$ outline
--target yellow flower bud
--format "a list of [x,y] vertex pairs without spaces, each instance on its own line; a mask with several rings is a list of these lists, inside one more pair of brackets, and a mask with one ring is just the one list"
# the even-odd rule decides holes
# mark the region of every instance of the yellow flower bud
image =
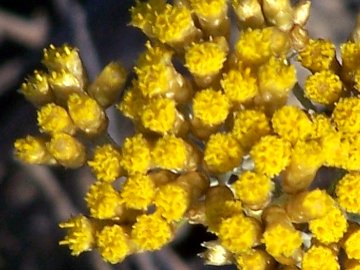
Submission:
[[85,148],[83,144],[75,138],[65,133],[59,133],[55,134],[47,144],[47,148],[49,152],[59,163],[65,167],[72,168],[77,168],[82,166],[86,161],[86,157]]

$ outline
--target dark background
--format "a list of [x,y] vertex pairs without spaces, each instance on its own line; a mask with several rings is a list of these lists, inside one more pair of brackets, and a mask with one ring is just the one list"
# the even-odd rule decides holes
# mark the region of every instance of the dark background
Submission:
[[[37,166],[26,166],[15,161],[12,156],[12,146],[15,139],[29,134],[38,135],[36,124],[36,110],[19,94],[18,89],[25,76],[41,66],[42,49],[52,43],[59,46],[65,42],[79,48],[90,78],[94,77],[104,65],[113,60],[119,60],[130,70],[146,39],[141,32],[127,25],[130,19],[128,11],[134,0],[90,0],[86,1],[58,0],[47,1],[23,0],[0,0],[0,269],[24,270],[47,269],[55,270],[62,269],[102,270],[115,269],[142,269],[147,270],[170,269],[182,270],[195,269],[235,269],[235,267],[218,267],[204,266],[196,254],[202,251],[200,243],[211,238],[200,225],[183,228],[174,242],[159,252],[131,256],[121,264],[112,266],[102,262],[96,252],[86,253],[77,257],[70,256],[68,248],[58,246],[58,241],[63,238],[63,231],[57,227],[58,222],[80,212],[86,213],[83,197],[93,178],[87,169],[75,171]],[[310,32],[313,37],[331,38],[337,44],[346,39],[355,23],[355,16],[360,6],[360,0],[314,0],[309,25]],[[117,113],[110,110],[109,115],[112,123],[111,132],[119,143],[130,128],[129,123]]]

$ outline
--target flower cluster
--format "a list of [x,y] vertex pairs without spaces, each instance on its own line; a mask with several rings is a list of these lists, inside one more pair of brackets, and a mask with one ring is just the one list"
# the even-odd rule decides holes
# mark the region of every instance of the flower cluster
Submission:
[[[68,232],[60,245],[68,245],[74,256],[95,248],[108,263],[118,263],[131,254],[159,249],[171,241],[177,230],[185,222],[203,224],[218,240],[204,244],[206,251],[201,255],[208,264],[219,265],[233,263],[240,269],[312,269],[360,269],[360,226],[353,217],[360,214],[360,43],[357,27],[349,40],[340,46],[341,62],[337,59],[335,46],[331,41],[309,37],[305,28],[311,1],[303,1],[291,6],[290,1],[226,0],[181,0],[172,5],[162,0],[144,2],[138,1],[131,9],[131,25],[141,29],[149,39],[133,70],[134,79],[126,84],[126,72],[119,63],[109,63],[93,82],[89,82],[77,50],[67,45],[45,48],[43,62],[48,71],[35,71],[21,87],[23,95],[38,108],[37,119],[41,136],[28,136],[15,142],[15,155],[19,160],[32,164],[61,165],[67,168],[90,167],[96,179],[84,197],[90,214],[75,216],[59,225]],[[104,109],[116,104],[118,110],[133,121],[137,133],[125,139],[121,146],[114,143],[107,131],[108,120]],[[320,168],[331,167],[335,173],[327,179],[326,188],[314,181]],[[234,11],[240,31],[231,34],[228,14],[230,7]],[[299,62],[309,74],[303,83],[298,81],[294,62]],[[288,105],[289,96],[295,94],[303,106]],[[118,95],[124,86],[124,94],[119,102]]]

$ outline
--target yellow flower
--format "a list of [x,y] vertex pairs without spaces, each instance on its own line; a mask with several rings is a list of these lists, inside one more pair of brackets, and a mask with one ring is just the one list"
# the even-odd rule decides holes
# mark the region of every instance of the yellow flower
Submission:
[[333,126],[331,122],[331,119],[324,114],[314,114],[312,115],[311,116],[313,125],[312,130],[311,138],[316,139],[322,138],[331,133],[333,133],[335,132],[335,128]]
[[252,209],[259,209],[264,207],[267,202],[271,199],[272,191],[274,189],[274,185],[270,178],[262,174],[256,173],[250,171],[246,171],[241,174],[236,182],[232,186],[235,191],[236,196],[247,206]]
[[336,194],[339,205],[347,211],[356,214],[360,214],[360,174],[356,172],[350,172],[343,177],[336,185]]
[[26,163],[33,164],[55,164],[56,162],[50,154],[47,149],[45,140],[41,138],[28,135],[24,138],[16,140],[14,144],[16,158]]
[[197,158],[192,147],[183,140],[172,135],[168,135],[158,139],[151,153],[152,159],[155,166],[163,169],[179,171],[187,169],[195,168],[197,165]]
[[142,215],[138,217],[135,223],[132,228],[131,235],[132,240],[134,241],[140,251],[151,251],[158,250],[169,242],[173,236],[172,228],[166,221],[161,218],[161,216],[152,214],[153,215]]
[[179,114],[176,109],[176,105],[174,100],[165,98],[159,98],[152,100],[144,106],[141,117],[141,121],[144,127],[152,131],[162,134],[170,133],[174,128],[176,120]]
[[239,269],[246,270],[263,270],[272,269],[273,265],[275,264],[274,260],[269,254],[262,250],[255,249],[251,249],[245,253],[243,253],[237,254],[236,258],[236,263]]
[[227,5],[226,0],[190,0],[190,5],[192,9],[199,17],[204,18],[218,18],[223,12],[227,10]]
[[96,234],[96,244],[100,254],[103,259],[108,262],[115,264],[121,262],[131,251],[131,247],[129,244],[129,239],[127,234],[124,229],[120,226],[115,224],[116,225],[108,225],[103,227],[101,231]]
[[165,220],[169,222],[174,221],[179,221],[184,215],[190,204],[190,194],[184,188],[179,185],[169,183],[171,184],[162,185],[157,192],[154,199],[154,203],[156,207],[156,213],[160,214]]
[[225,219],[220,223],[218,234],[221,243],[225,248],[234,253],[240,253],[248,251],[252,247],[259,244],[261,236],[261,228],[259,223],[255,219],[247,217],[243,215],[239,214]]
[[140,173],[145,173],[149,170],[151,163],[150,146],[148,142],[141,133],[140,133],[131,137],[127,137],[124,142],[122,146],[122,158],[120,162],[121,166],[126,170],[129,175]]
[[301,265],[303,270],[325,270],[323,269],[332,270],[339,270],[340,268],[337,257],[336,256],[330,248],[323,246],[315,246],[315,245],[305,252]]
[[283,106],[275,112],[271,120],[274,131],[280,136],[294,145],[298,140],[304,140],[310,137],[312,129],[312,124],[311,120],[307,117],[306,113],[299,108],[294,106]]
[[37,116],[37,120],[41,131],[52,134],[55,133],[67,133],[71,135],[74,135],[76,128],[67,112],[63,107],[59,106],[54,103],[50,103],[38,109]]
[[196,30],[194,23],[192,19],[190,10],[183,6],[173,6],[167,3],[162,12],[157,14],[153,25],[152,26],[152,32],[161,42],[171,44],[182,42],[190,35]]
[[76,126],[87,134],[92,135],[100,134],[102,132],[107,128],[107,118],[105,113],[98,103],[93,99],[88,96],[80,94],[71,94],[67,102],[69,113]]
[[150,0],[146,2],[142,2],[138,0],[137,0],[135,6],[131,7],[130,11],[131,15],[131,20],[130,24],[133,26],[140,28],[146,35],[151,36],[153,35],[152,30],[152,25],[155,21],[156,13],[161,13],[164,9],[166,4],[166,0]]
[[219,91],[216,91],[210,88],[203,90],[196,93],[193,99],[193,109],[194,117],[199,119],[203,124],[210,126],[217,125],[223,123],[227,117],[229,112],[230,106],[229,102],[226,96]]
[[347,233],[345,233],[349,235],[346,235],[345,240],[343,244],[346,254],[349,259],[353,259],[360,260],[360,230],[357,226],[356,229],[354,229]]
[[120,176],[122,169],[120,165],[121,160],[121,156],[118,150],[114,146],[107,144],[102,146],[98,146],[95,148],[93,160],[88,161],[88,165],[92,170],[98,180],[100,180],[108,182],[112,182]]
[[132,81],[133,85],[130,88],[126,90],[121,102],[120,103],[116,105],[116,108],[125,116],[129,118],[134,121],[138,121],[138,120],[141,116],[141,115],[145,101],[139,91],[136,87],[136,81]]
[[310,39],[308,43],[303,50],[299,52],[298,59],[304,67],[308,68],[312,73],[319,72],[325,70],[329,70],[333,69],[336,61],[336,54],[335,45],[330,41],[322,39]]
[[224,90],[225,95],[228,97],[231,102],[236,104],[248,102],[258,94],[258,87],[256,78],[251,74],[251,70],[248,68],[243,71],[233,69],[228,72],[223,74],[223,79],[219,82]]
[[77,168],[82,166],[86,161],[86,157],[85,146],[79,141],[75,138],[65,133],[58,133],[54,134],[50,141],[46,145],[49,152],[59,163],[65,167],[72,168]]
[[95,228],[89,219],[82,215],[77,216],[72,218],[65,222],[59,223],[59,227],[67,230],[67,234],[64,239],[59,242],[60,245],[68,245],[70,250],[72,251],[71,254],[77,256],[84,251],[88,251],[92,249],[95,243]]
[[203,42],[201,43],[194,43],[186,50],[185,55],[185,65],[189,70],[193,74],[197,76],[204,76],[216,74],[221,70],[226,59],[226,51],[218,43],[214,42]]
[[300,232],[289,226],[286,226],[281,223],[272,224],[266,228],[264,233],[262,242],[265,244],[266,250],[268,253],[276,258],[280,257],[290,258],[294,256],[296,252],[302,245],[302,240]]
[[342,61],[343,68],[347,71],[355,70],[360,67],[360,44],[352,41],[348,41],[348,42],[341,44],[340,48]]
[[85,84],[86,78],[81,59],[77,49],[65,44],[59,47],[55,47],[52,43],[48,48],[44,49],[44,53],[42,62],[50,71],[54,71],[58,72],[64,70],[73,75],[80,84],[82,88]]
[[270,177],[273,177],[277,175],[286,168],[290,161],[291,149],[290,143],[281,138],[275,137],[277,136],[268,135],[262,137],[259,142],[254,145],[250,151],[250,155],[254,162],[255,166],[255,172],[262,173]]
[[96,181],[90,188],[85,197],[87,205],[90,210],[90,214],[95,218],[102,219],[110,219],[116,217],[120,212],[122,205],[122,201],[119,192],[114,189],[110,183],[104,182]]
[[289,65],[285,59],[279,58],[271,57],[268,62],[264,63],[258,70],[258,77],[259,89],[264,101],[272,103],[272,97],[286,97],[297,81],[296,74],[296,70],[293,65]]
[[324,70],[311,75],[306,79],[304,91],[305,91],[305,96],[311,100],[318,103],[328,105],[332,104],[337,101],[340,97],[342,93],[342,83],[339,76],[328,70]]
[[342,237],[346,231],[348,226],[347,221],[345,216],[339,208],[333,206],[326,214],[326,215],[320,218],[309,221],[309,228],[313,235],[317,239],[322,243],[326,244],[335,243],[339,241]]
[[265,63],[269,59],[272,54],[271,44],[272,40],[272,35],[273,33],[272,28],[265,28],[261,29],[248,29],[242,32],[239,39],[235,45],[235,50],[236,54],[240,60],[249,65],[259,65]]
[[360,99],[356,97],[346,97],[348,98],[343,98],[339,100],[339,101],[335,106],[335,108],[332,114],[332,118],[338,130],[347,133],[360,133]]
[[204,155],[204,161],[208,169],[213,172],[218,173],[224,173],[233,169],[241,165],[241,163],[243,156],[243,151],[239,143],[235,139],[232,134],[217,133],[211,135],[206,145]]
[[146,209],[150,205],[154,198],[156,189],[155,185],[152,180],[148,175],[141,175],[139,174],[128,177],[122,187],[121,193],[120,194],[125,204],[128,208],[139,209]]
[[54,97],[48,82],[48,75],[43,72],[35,70],[32,76],[29,76],[24,83],[21,84],[21,88],[20,89],[22,94],[24,95],[26,99],[36,106],[43,105],[54,101]]
[[175,71],[173,69],[171,65],[160,62],[156,62],[147,65],[139,66],[134,68],[136,73],[138,77],[138,81],[137,84],[140,91],[143,96],[147,98],[150,98],[158,96],[163,95],[170,91],[171,87],[171,82],[174,78]]
[[269,121],[264,113],[260,111],[247,109],[249,110],[241,110],[237,112],[235,117],[234,124],[233,128],[231,132],[235,138],[239,141],[242,147],[246,150],[250,149],[255,143],[259,141],[260,138],[270,133],[270,128]]

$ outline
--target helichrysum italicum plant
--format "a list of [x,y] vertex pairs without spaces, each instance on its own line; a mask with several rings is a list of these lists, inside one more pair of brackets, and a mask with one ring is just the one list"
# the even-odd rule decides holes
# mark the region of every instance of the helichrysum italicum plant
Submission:
[[[180,226],[185,222],[202,224],[217,237],[216,241],[204,243],[205,251],[201,255],[207,264],[220,265],[232,263],[245,270],[300,269],[360,269],[360,226],[356,217],[360,212],[360,56],[359,24],[354,30],[349,40],[340,45],[340,55],[336,57],[336,47],[331,41],[308,36],[305,26],[312,1],[300,1],[293,6],[289,0],[274,1],[270,0],[180,0],[171,5],[164,0],[150,0],[146,2],[137,1],[131,9],[131,25],[140,29],[149,39],[133,70],[135,78],[127,84],[127,71],[117,62],[109,63],[92,82],[87,77],[78,50],[68,45],[57,47],[51,44],[44,52],[43,63],[47,70],[33,72],[21,86],[21,93],[38,108],[37,120],[41,135],[22,138],[15,141],[15,156],[21,161],[32,164],[60,165],[70,169],[88,165],[96,178],[84,198],[90,211],[85,215],[79,214],[59,224],[67,232],[60,244],[67,245],[75,256],[94,249],[109,263],[119,263],[131,254],[160,249],[172,240]],[[136,132],[117,146],[107,132],[108,120],[105,109],[113,105],[134,123]],[[314,180],[321,167],[332,167],[336,173],[326,179],[327,185],[317,186]],[[298,82],[294,64],[297,60],[309,73],[304,82]],[[231,34],[228,12],[232,7],[240,31]],[[288,100],[293,91],[303,106],[288,105]],[[184,75],[173,65],[176,58],[189,72]],[[125,86],[122,98],[117,97]],[[229,37],[236,37],[233,45]]]

